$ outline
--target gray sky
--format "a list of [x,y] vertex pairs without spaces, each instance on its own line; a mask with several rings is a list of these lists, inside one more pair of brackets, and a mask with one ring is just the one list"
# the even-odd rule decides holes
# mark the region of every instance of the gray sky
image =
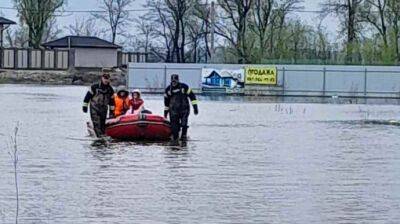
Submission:
[[[67,0],[67,5],[65,6],[65,10],[94,10],[99,9],[99,0]],[[90,14],[88,13],[66,13],[62,17],[58,17],[57,20],[61,27],[67,26],[74,23],[77,17],[78,18],[84,17],[89,18]],[[327,29],[331,36],[330,38],[335,39],[339,37],[338,32],[338,21],[335,17],[330,17],[325,19],[323,24]],[[318,25],[319,19],[317,18],[317,14],[313,13],[305,12],[301,12],[299,13],[293,13],[292,17],[293,16],[300,18],[305,23],[314,26]],[[304,10],[320,10],[319,5],[322,0],[305,0],[304,6]],[[5,17],[13,20],[17,22],[17,12],[14,10],[4,9],[0,9],[0,11]],[[133,9],[140,9],[146,0],[136,0],[130,8]],[[13,0],[0,0],[0,7],[13,7]],[[132,16],[137,16],[139,13],[133,12],[137,14]],[[68,34],[66,30],[63,34]]]

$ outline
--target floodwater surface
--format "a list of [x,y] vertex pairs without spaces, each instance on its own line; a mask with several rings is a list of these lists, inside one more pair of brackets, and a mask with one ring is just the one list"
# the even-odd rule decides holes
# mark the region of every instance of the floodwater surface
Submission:
[[[400,223],[400,126],[365,120],[383,121],[393,119],[400,120],[400,107],[396,105],[354,104],[281,103],[268,99],[200,98],[200,116],[190,116],[189,142],[187,146],[178,150],[168,147],[163,143],[96,141],[88,137],[85,123],[90,116],[81,112],[81,103],[87,88],[83,87],[55,87],[12,85],[1,85],[0,158],[0,223],[13,223],[16,205],[13,164],[10,155],[9,138],[17,121],[21,123],[18,139],[19,223],[280,223]],[[161,114],[163,109],[162,95],[144,95],[146,106],[155,113]]]

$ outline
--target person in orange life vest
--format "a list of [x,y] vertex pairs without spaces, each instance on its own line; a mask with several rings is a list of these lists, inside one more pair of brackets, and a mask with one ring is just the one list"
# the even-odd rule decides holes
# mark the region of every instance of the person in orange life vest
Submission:
[[129,93],[127,89],[123,86],[119,86],[117,89],[117,93],[115,94],[114,95],[114,104],[115,102],[114,116],[116,117],[120,116],[124,114],[128,111],[130,106]]
[[132,97],[130,101],[131,111],[132,114],[139,112],[143,109],[144,105],[144,102],[142,98],[141,99],[141,94],[140,90],[136,89],[135,89],[130,93],[132,94],[131,97]]

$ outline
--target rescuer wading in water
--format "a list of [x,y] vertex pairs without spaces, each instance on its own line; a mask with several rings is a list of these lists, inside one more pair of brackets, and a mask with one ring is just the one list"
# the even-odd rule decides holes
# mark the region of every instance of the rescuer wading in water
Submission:
[[179,135],[180,130],[181,132],[181,140],[187,140],[188,119],[190,112],[190,106],[188,98],[189,98],[192,104],[195,116],[198,114],[198,102],[195,95],[191,89],[184,83],[179,82],[179,77],[176,73],[171,76],[171,84],[165,89],[164,100],[165,109],[164,112],[164,116],[166,119],[169,113],[171,125],[173,138],[173,142],[177,142]]
[[84,113],[87,113],[90,104],[90,114],[96,136],[99,137],[103,136],[105,133],[105,123],[107,116],[107,112],[109,109],[109,115],[110,117],[114,115],[114,101],[113,99],[114,91],[110,84],[110,75],[107,71],[103,71],[103,74],[99,83],[92,85],[89,89],[84,99],[83,105],[82,109]]

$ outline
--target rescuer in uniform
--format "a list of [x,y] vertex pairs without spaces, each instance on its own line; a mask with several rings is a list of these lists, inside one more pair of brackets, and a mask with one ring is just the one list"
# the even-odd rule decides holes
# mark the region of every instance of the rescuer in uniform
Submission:
[[90,104],[90,114],[93,125],[93,127],[97,137],[102,137],[105,133],[105,123],[107,116],[107,112],[109,109],[109,117],[114,116],[114,101],[113,99],[114,91],[110,84],[110,76],[109,72],[103,70],[103,74],[99,83],[93,84],[89,89],[84,99],[83,105],[82,109],[84,113],[87,113]]
[[173,74],[171,77],[171,84],[165,89],[164,100],[165,109],[164,112],[164,116],[166,119],[169,113],[172,131],[173,139],[173,143],[177,143],[179,136],[181,130],[181,140],[187,140],[188,118],[190,113],[190,109],[189,98],[193,107],[194,113],[196,116],[198,113],[198,102],[195,95],[191,89],[184,83],[179,82],[179,75]]

